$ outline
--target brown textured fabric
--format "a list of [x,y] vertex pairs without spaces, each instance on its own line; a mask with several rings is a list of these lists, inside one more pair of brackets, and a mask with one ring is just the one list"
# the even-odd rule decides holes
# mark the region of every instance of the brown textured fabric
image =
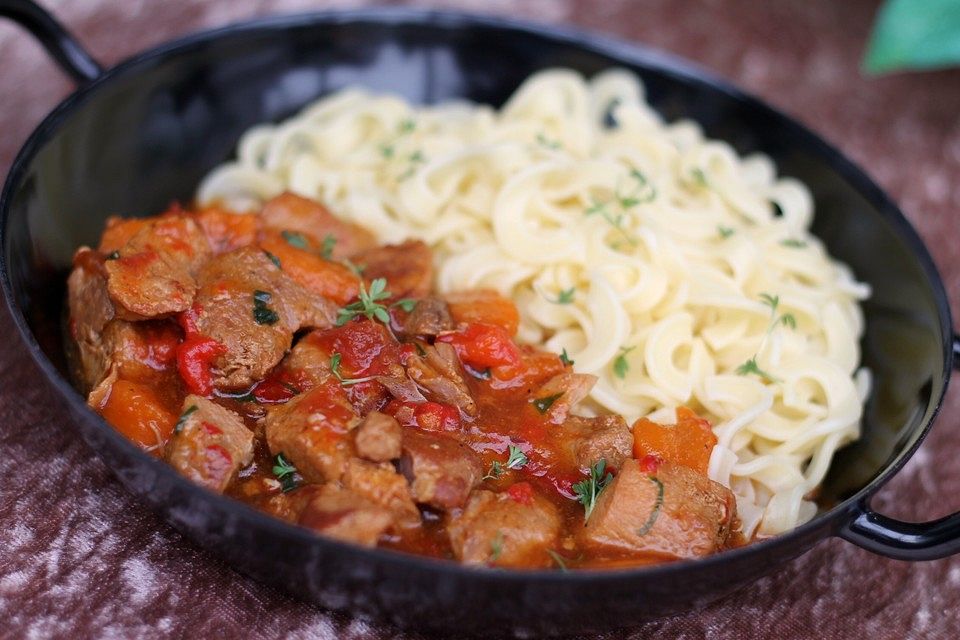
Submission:
[[[181,537],[125,492],[72,431],[65,412],[51,402],[41,378],[13,334],[6,312],[0,314],[0,362],[7,384],[0,389],[0,637],[261,637],[386,639],[419,637],[320,610],[241,577]],[[714,70],[804,121],[860,163],[897,199],[930,246],[944,276],[956,310],[960,301],[960,244],[953,237],[960,200],[960,70],[872,79],[861,76],[858,67],[876,4],[872,1],[630,0],[448,0],[434,5],[509,14],[590,27],[675,52]],[[610,638],[955,638],[960,628],[960,558],[920,564],[889,561],[832,539],[773,575],[706,610],[606,636]],[[357,4],[348,1],[268,0],[169,1],[46,0],[102,61],[110,64],[136,51],[184,32],[265,13]],[[0,173],[5,173],[14,154],[34,126],[71,87],[30,38],[11,25],[0,23]],[[880,495],[874,505],[885,513],[907,519],[930,519],[960,508],[960,393],[953,390],[935,430],[912,461]]]

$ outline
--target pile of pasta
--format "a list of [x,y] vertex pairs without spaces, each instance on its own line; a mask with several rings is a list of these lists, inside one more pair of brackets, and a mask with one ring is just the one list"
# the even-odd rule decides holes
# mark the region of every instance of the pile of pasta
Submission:
[[514,299],[522,315],[519,339],[568,354],[577,371],[600,377],[581,413],[620,413],[630,420],[643,416],[671,424],[677,406],[687,405],[711,420],[719,442],[711,457],[709,476],[734,490],[746,538],[778,534],[811,518],[817,510],[812,499],[837,449],[857,438],[870,375],[859,367],[863,318],[859,303],[871,292],[809,232],[814,212],[810,191],[797,180],[778,177],[772,160],[760,155],[741,157],[725,142],[705,139],[700,128],[690,120],[667,123],[646,103],[642,83],[629,71],[611,69],[588,80],[571,70],[555,69],[533,74],[500,109],[464,101],[418,107],[396,97],[349,88],[323,98],[285,122],[254,127],[241,138],[236,159],[217,168],[201,183],[199,203],[221,202],[238,210],[249,209],[286,190],[323,202],[337,214],[374,231],[383,243],[418,237],[434,247],[440,291],[490,287]]

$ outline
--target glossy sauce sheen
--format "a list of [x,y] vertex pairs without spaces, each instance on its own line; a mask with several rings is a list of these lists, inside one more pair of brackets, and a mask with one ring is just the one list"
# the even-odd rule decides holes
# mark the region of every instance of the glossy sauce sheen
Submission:
[[[202,332],[204,308],[196,301],[182,312],[131,322],[115,320],[93,333],[79,311],[87,302],[75,277],[104,278],[104,263],[112,259],[135,265],[144,252],[124,255],[143,231],[144,221],[112,221],[98,251],[79,249],[71,282],[71,338],[79,344],[107,342],[111,330],[126,336],[123,349],[114,352],[110,376],[90,393],[90,403],[117,429],[155,455],[164,457],[189,414],[183,410],[189,393],[198,394],[237,414],[253,435],[253,459],[234,472],[223,493],[291,522],[298,522],[313,494],[309,484],[340,485],[335,478],[308,484],[299,470],[285,478],[277,474],[278,452],[270,450],[264,433],[267,411],[319,387],[305,409],[328,416],[335,425],[350,425],[375,410],[394,417],[404,432],[446,436],[470,448],[482,462],[484,476],[470,494],[502,505],[553,510],[559,526],[551,545],[511,557],[508,566],[573,568],[640,565],[705,554],[687,530],[713,526],[710,553],[739,543],[732,494],[705,479],[706,463],[715,440],[707,423],[688,410],[679,410],[677,428],[639,420],[620,460],[637,479],[641,493],[659,485],[661,493],[648,513],[631,515],[627,479],[618,478],[621,470],[609,463],[603,472],[616,478],[603,490],[612,494],[590,526],[616,528],[617,517],[639,518],[626,535],[657,525],[657,533],[639,532],[662,541],[621,544],[613,534],[600,543],[585,541],[585,510],[574,486],[590,476],[592,463],[578,460],[578,446],[591,437],[591,422],[572,417],[560,404],[569,390],[547,394],[543,386],[575,371],[557,355],[512,341],[519,320],[513,304],[492,292],[460,292],[437,304],[450,312],[450,326],[429,335],[411,334],[405,327],[417,299],[401,304],[404,294],[415,289],[414,265],[397,264],[393,273],[354,275],[352,262],[334,259],[323,237],[260,227],[257,216],[235,216],[213,210],[191,213],[177,208],[158,218],[166,226],[169,216],[188,231],[195,220],[216,256],[254,244],[276,264],[291,266],[290,278],[338,306],[357,301],[358,290],[372,291],[377,275],[385,276],[387,290],[382,301],[390,322],[357,314],[334,327],[293,330],[292,344],[299,351],[321,354],[306,367],[287,356],[247,389],[218,389],[216,364],[227,348]],[[475,412],[426,395],[426,401],[397,398],[376,378],[409,370],[410,361],[435,348],[454,354]],[[466,504],[445,508],[419,503],[420,526],[390,526],[375,539],[380,546],[430,556],[476,562],[459,556],[451,540],[451,524],[465,515]],[[264,307],[257,324],[281,326],[281,299],[257,293],[254,305]],[[721,524],[684,512],[683,497],[688,494],[704,503],[690,506],[691,513],[707,513],[719,500]],[[487,542],[493,551],[480,564],[499,565],[502,530]],[[196,261],[187,244],[165,231],[164,242]],[[284,195],[280,205],[312,211],[319,205]],[[511,446],[522,451],[526,461],[508,469]],[[243,290],[243,280],[216,282],[221,291]],[[333,427],[328,436],[334,440],[352,437],[349,427]],[[201,423],[211,437],[222,433],[216,425]],[[586,432],[567,428],[579,419],[588,425]],[[720,497],[709,503],[695,484]],[[483,528],[486,517],[482,508],[472,526]],[[332,354],[340,355],[336,375],[331,375]],[[344,394],[354,411],[334,400]],[[227,462],[234,462],[229,452],[218,446]],[[625,422],[618,437],[628,437]],[[666,480],[680,469],[677,482]],[[318,378],[312,367],[326,368]]]

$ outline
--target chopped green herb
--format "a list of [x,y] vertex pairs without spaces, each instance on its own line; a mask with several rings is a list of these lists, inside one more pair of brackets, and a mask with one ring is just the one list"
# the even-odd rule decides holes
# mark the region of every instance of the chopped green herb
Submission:
[[566,563],[561,555],[555,551],[551,549],[546,549],[546,553],[552,558],[562,572],[566,573],[568,570]]
[[490,562],[496,562],[502,553],[504,541],[504,536],[501,530],[498,530],[496,535],[490,544],[491,553],[490,554]]
[[490,471],[481,479],[498,479],[502,476],[504,472],[503,467],[499,461],[494,461],[491,465]]
[[556,150],[560,148],[561,144],[559,141],[550,139],[546,137],[546,135],[542,133],[538,133],[536,137],[537,143],[544,147],[552,150]]
[[620,193],[619,187],[615,193],[615,198],[623,209],[629,209],[640,204],[644,204],[652,201],[656,198],[657,192],[655,187],[651,184],[643,173],[636,169],[632,168],[629,173],[630,177],[635,183],[632,189],[626,193]]
[[601,459],[591,467],[589,476],[584,480],[574,484],[572,487],[577,499],[585,507],[585,521],[588,520],[595,506],[597,498],[613,479],[612,473],[605,473],[606,467],[606,463],[605,459]]
[[533,400],[533,404],[540,414],[545,414],[550,408],[563,394],[563,392],[549,396]]
[[284,493],[288,492],[297,487],[299,483],[299,478],[296,467],[280,452],[275,456],[272,471],[274,475],[281,483],[281,488]]
[[296,248],[306,250],[309,246],[308,242],[305,236],[297,232],[286,230],[282,230],[281,235],[288,244]]
[[414,130],[416,126],[414,119],[410,118],[406,118],[399,123],[398,130],[399,134],[402,135],[408,134]]
[[198,410],[198,405],[192,405],[185,409],[179,417],[175,425],[174,430],[175,433],[181,433],[184,427],[189,416]]
[[584,211],[586,216],[598,215],[601,217],[625,238],[631,245],[637,245],[637,240],[631,236],[629,234],[624,227],[624,213],[614,214],[608,208],[608,203],[601,202],[598,200],[594,199],[591,206]]
[[793,314],[788,313],[780,316],[778,320],[780,324],[783,324],[784,326],[788,326],[792,329],[796,329],[797,325],[796,319]]
[[614,359],[613,368],[614,373],[619,379],[624,379],[630,368],[630,366],[625,356],[637,347],[620,347],[620,354]]
[[570,359],[566,349],[564,347],[560,355],[560,360],[564,366],[574,366],[574,360]]
[[330,366],[331,372],[341,384],[347,386],[370,381],[375,379],[375,376],[370,376],[358,378],[344,378],[340,370],[342,358],[341,353],[333,353],[330,360]]
[[691,172],[691,176],[693,180],[698,186],[705,187],[709,187],[709,182],[705,173],[701,168],[694,168]]
[[781,324],[796,330],[797,325],[795,316],[789,312],[778,316],[777,313],[780,301],[779,296],[772,296],[766,293],[759,294],[761,302],[771,308],[771,321],[768,329],[768,333],[772,331],[776,326]]
[[528,461],[527,457],[520,448],[514,445],[509,445],[509,455],[506,464],[506,468],[511,469],[519,469],[526,465]]
[[119,259],[120,255],[119,251],[115,250],[108,254],[105,259],[108,260],[115,260]]
[[342,326],[352,319],[362,315],[371,320],[378,320],[386,324],[391,321],[386,307],[379,302],[390,297],[390,293],[386,291],[386,279],[378,278],[371,282],[369,292],[361,282],[359,290],[359,301],[350,304],[338,310],[337,326]]
[[640,528],[637,532],[637,536],[643,536],[649,533],[653,527],[663,506],[664,496],[664,485],[658,478],[651,476],[647,476],[657,487],[657,496],[651,512],[646,522]]
[[321,251],[321,255],[324,259],[329,260],[332,258],[332,254],[337,241],[337,238],[331,234],[327,234],[323,240]]
[[272,325],[278,322],[280,318],[278,314],[267,306],[272,297],[270,293],[262,290],[255,290],[253,293],[254,304],[253,313],[254,320],[259,324],[264,325]]
[[279,258],[275,255],[268,251],[264,251],[265,254],[272,263],[278,268],[282,268]]
[[757,356],[756,355],[739,366],[736,370],[736,374],[743,376],[754,374],[769,382],[779,382],[780,380],[759,367],[756,360]]
[[808,245],[805,241],[794,239],[786,239],[779,242],[783,247],[793,248],[804,248]]
[[718,232],[721,238],[724,239],[728,238],[736,232],[733,228],[724,226],[720,225],[722,226],[718,226]]
[[391,307],[399,307],[404,311],[409,313],[415,308],[417,304],[417,300],[408,298],[399,300],[391,304]]
[[576,290],[575,286],[570,288],[561,290],[558,294],[558,297],[554,300],[549,301],[558,304],[570,304],[574,301]]

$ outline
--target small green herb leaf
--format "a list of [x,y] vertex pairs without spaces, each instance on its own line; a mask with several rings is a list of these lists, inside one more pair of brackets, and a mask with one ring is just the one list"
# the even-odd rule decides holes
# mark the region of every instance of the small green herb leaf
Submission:
[[695,184],[701,187],[709,187],[709,182],[705,173],[701,168],[695,168],[691,170],[691,176]]
[[744,376],[752,374],[756,375],[769,382],[779,382],[780,380],[759,367],[756,360],[756,356],[755,356],[737,367],[736,372],[739,375]]
[[804,241],[796,239],[786,239],[779,242],[784,247],[800,249],[801,248],[805,248],[808,244]]
[[390,294],[385,290],[387,281],[383,278],[377,278],[371,282],[369,292],[361,282],[359,292],[359,300],[339,309],[336,325],[341,326],[355,317],[364,316],[371,320],[376,319],[389,324],[390,318],[386,308],[380,301],[389,298]]
[[637,536],[643,536],[649,533],[656,522],[663,505],[664,497],[664,485],[658,478],[651,476],[647,477],[657,486],[657,496],[651,512],[646,521],[637,532]]
[[321,257],[327,260],[331,260],[334,248],[337,242],[337,238],[331,234],[327,234],[323,240],[321,251]]
[[778,320],[779,323],[789,327],[796,330],[797,324],[794,314],[788,313],[780,316]]
[[570,304],[574,301],[576,290],[575,286],[570,288],[561,290],[558,294],[558,296],[555,300],[551,300],[552,303],[565,305],[566,304]]
[[281,235],[288,244],[296,248],[306,250],[309,246],[307,239],[301,234],[297,232],[286,230],[282,230]]
[[490,562],[496,562],[502,553],[504,541],[504,536],[501,530],[498,530],[496,536],[491,540],[490,547],[491,552],[490,555]]
[[342,359],[342,355],[336,352],[331,355],[330,365],[331,372],[338,381],[343,385],[347,386],[370,381],[375,379],[375,376],[370,376],[358,378],[344,378],[340,370]]
[[391,307],[399,307],[404,311],[409,313],[415,308],[417,304],[417,300],[408,298],[399,300],[391,304]]
[[283,268],[282,267],[280,260],[277,256],[272,253],[268,251],[264,251],[267,258],[279,269]]
[[629,363],[626,358],[626,355],[635,349],[635,347],[620,347],[620,354],[615,359],[613,365],[613,369],[615,376],[624,380],[630,368]]
[[537,399],[532,401],[535,407],[540,414],[546,414],[550,408],[563,394],[563,392]]
[[538,133],[536,137],[537,143],[546,148],[553,150],[558,150],[561,146],[559,141],[550,139],[546,137],[546,135],[542,133]]
[[726,239],[733,235],[736,232],[733,228],[720,225],[717,229],[719,234],[722,239]]
[[275,456],[272,471],[275,477],[280,481],[282,491],[285,493],[297,487],[299,483],[299,478],[296,467],[280,452]]
[[267,306],[272,297],[270,293],[262,290],[254,290],[253,295],[254,304],[253,311],[253,316],[256,323],[263,325],[273,325],[279,321],[279,315],[272,309]]
[[564,366],[574,366],[574,360],[570,359],[566,349],[564,347],[560,355],[560,360]]
[[506,464],[506,468],[515,470],[521,468],[526,465],[528,461],[527,457],[520,448],[514,445],[509,445],[509,455]]
[[491,464],[490,471],[481,479],[498,479],[502,476],[504,472],[503,467],[499,461],[495,461]]
[[591,467],[589,476],[584,480],[574,484],[572,488],[577,497],[577,500],[585,507],[585,521],[588,520],[595,506],[597,498],[613,479],[612,473],[605,473],[606,467],[606,463],[605,459],[601,459]]
[[198,405],[190,405],[179,417],[175,425],[174,430],[175,433],[181,433],[184,427],[189,416],[198,410]]

